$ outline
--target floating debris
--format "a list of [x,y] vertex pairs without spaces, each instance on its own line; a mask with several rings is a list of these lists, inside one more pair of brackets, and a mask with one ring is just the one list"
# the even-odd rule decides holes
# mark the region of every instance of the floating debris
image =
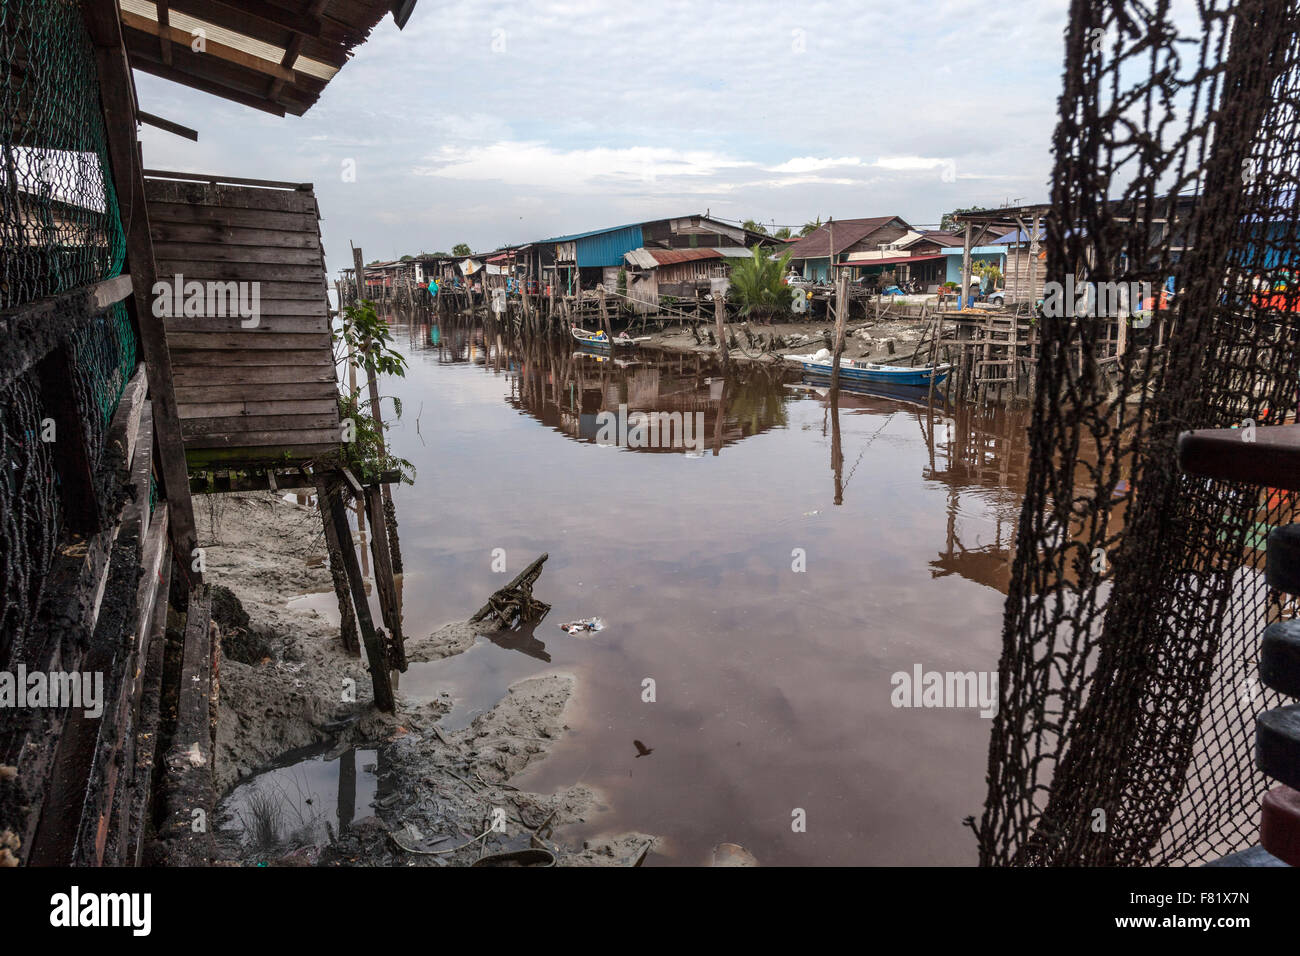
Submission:
[[605,627],[603,620],[597,617],[596,617],[560,624],[559,627],[571,635],[578,635],[586,633],[602,631]]

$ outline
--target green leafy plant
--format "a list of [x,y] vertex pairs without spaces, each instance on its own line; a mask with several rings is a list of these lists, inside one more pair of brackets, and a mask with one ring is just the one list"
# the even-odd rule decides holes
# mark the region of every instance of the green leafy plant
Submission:
[[469,245],[465,243],[458,243],[452,247],[452,255],[458,257],[467,257],[472,255],[472,251]]
[[1002,286],[1002,272],[996,264],[984,261],[978,261],[972,264],[972,273],[984,280],[984,285],[990,292]]
[[336,364],[345,360],[350,347],[352,352],[361,357],[367,368],[378,374],[388,374],[404,377],[407,365],[405,358],[391,346],[392,334],[388,324],[379,317],[372,301],[363,299],[360,303],[348,306],[342,310],[340,327],[333,330],[332,339],[336,346],[342,345],[341,356],[336,353]]
[[[338,400],[340,421],[352,420],[353,426],[353,441],[342,443],[342,459],[363,484],[375,483],[388,473],[398,472],[402,483],[413,484],[415,477],[415,467],[410,461],[392,454],[386,450],[387,444],[373,418],[368,401],[360,401],[347,394],[341,394]],[[397,415],[400,419],[400,404],[395,401]],[[390,424],[385,422],[385,432]]]
[[784,314],[789,311],[791,298],[790,289],[784,282],[784,276],[790,259],[790,253],[786,253],[778,259],[771,258],[761,247],[756,245],[751,250],[750,258],[736,258],[731,266],[729,298],[739,306],[740,313],[747,317],[764,318],[770,320],[772,316]]
[[[340,326],[331,333],[336,349],[336,363],[346,361],[349,351],[360,357],[368,374],[405,376],[407,365],[405,357],[393,348],[390,328],[377,314],[373,301],[364,300],[342,310]],[[339,397],[340,421],[352,420],[354,440],[342,442],[342,454],[345,464],[366,481],[376,481],[386,472],[398,471],[403,482],[414,483],[414,467],[410,462],[387,453],[383,434],[375,422],[369,402],[363,402],[349,395]],[[402,405],[398,398],[392,397],[396,419],[401,417]]]

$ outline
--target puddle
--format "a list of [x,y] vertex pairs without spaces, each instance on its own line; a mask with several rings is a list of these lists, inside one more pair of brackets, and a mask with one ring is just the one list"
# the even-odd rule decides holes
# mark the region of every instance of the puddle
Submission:
[[406,673],[398,675],[398,691],[409,700],[433,700],[445,693],[453,700],[452,710],[441,719],[440,726],[446,731],[459,731],[468,726],[476,716],[489,710],[505,696],[511,684],[538,674],[553,658],[547,644],[574,640],[555,626],[544,622],[534,627],[480,637],[474,646],[459,655],[436,661],[410,663]]
[[219,830],[236,834],[245,845],[253,847],[275,847],[283,851],[299,846],[329,842],[351,821],[375,814],[370,802],[383,795],[379,783],[378,769],[379,752],[374,749],[352,748],[336,754],[333,747],[320,745],[289,752],[276,764],[237,785],[218,803]]

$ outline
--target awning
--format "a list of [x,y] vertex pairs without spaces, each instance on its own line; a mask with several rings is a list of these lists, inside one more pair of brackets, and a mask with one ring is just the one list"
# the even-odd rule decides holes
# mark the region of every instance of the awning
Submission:
[[883,259],[885,258],[866,259],[835,263],[836,267],[855,267],[859,268],[891,266],[907,263],[947,258],[941,254],[927,254]]

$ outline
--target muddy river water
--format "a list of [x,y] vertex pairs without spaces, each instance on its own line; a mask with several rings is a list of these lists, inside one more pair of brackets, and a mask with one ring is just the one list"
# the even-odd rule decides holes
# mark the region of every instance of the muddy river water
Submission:
[[[718,842],[741,843],[764,864],[970,864],[977,854],[963,817],[981,812],[990,723],[973,700],[960,707],[897,706],[921,701],[898,689],[920,671],[996,673],[1003,605],[1026,465],[1024,416],[1003,410],[931,412],[923,394],[840,393],[833,407],[826,389],[792,374],[750,366],[734,368],[725,381],[703,357],[651,352],[612,360],[575,351],[569,344],[515,347],[477,326],[443,327],[398,316],[393,331],[411,366],[406,377],[383,385],[403,403],[390,442],[419,471],[415,484],[395,490],[405,571],[403,586],[405,630],[414,635],[466,617],[541,552],[550,556],[534,594],[553,608],[535,627],[486,639],[458,658],[413,667],[400,678],[404,695],[449,694],[457,703],[443,723],[462,727],[522,678],[558,669],[578,676],[566,734],[550,755],[513,782],[541,793],[582,781],[603,793],[608,809],[560,836],[635,829],[667,838],[654,862],[705,863]],[[667,449],[607,444],[620,407],[690,416],[705,432]],[[596,616],[601,630],[571,635],[557,625]]]

